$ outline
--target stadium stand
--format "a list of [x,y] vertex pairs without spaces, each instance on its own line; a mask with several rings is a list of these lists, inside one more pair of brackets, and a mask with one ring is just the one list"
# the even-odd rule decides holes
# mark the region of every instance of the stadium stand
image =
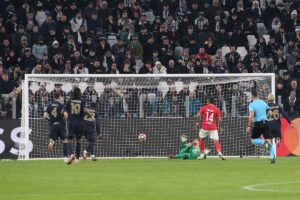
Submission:
[[[162,65],[163,73],[245,73],[268,72],[277,73],[277,83],[283,83],[285,93],[289,94],[292,90],[296,92],[296,96],[300,97],[299,87],[295,89],[291,87],[291,81],[299,81],[300,67],[300,16],[299,1],[293,0],[276,1],[270,0],[251,1],[213,0],[202,1],[196,0],[112,0],[107,1],[99,0],[13,0],[0,2],[0,118],[18,118],[20,114],[20,86],[25,73],[46,74],[58,73],[70,74],[83,73],[96,74],[161,73],[161,69],[157,69],[158,63]],[[213,70],[218,60],[222,62],[222,70]],[[228,54],[232,46],[238,50],[233,54]],[[282,95],[282,102],[288,102],[288,95]],[[289,73],[288,79],[283,77]],[[220,48],[220,55],[216,54]],[[13,107],[18,110],[12,112]]]

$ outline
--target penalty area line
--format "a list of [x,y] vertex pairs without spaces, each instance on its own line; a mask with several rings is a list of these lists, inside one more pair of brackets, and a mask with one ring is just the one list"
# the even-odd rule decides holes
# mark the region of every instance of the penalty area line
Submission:
[[272,183],[256,184],[244,186],[242,188],[243,190],[259,192],[269,192],[286,193],[300,193],[300,190],[287,190],[275,188],[274,189],[270,188],[263,188],[261,187],[267,186],[282,185],[299,184],[300,184],[300,181],[297,181],[293,182],[274,182]]

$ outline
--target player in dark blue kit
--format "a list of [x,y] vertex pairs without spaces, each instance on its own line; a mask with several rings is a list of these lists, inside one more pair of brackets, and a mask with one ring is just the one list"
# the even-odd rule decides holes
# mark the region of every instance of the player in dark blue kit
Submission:
[[54,102],[48,105],[44,113],[44,117],[45,119],[50,121],[50,135],[49,133],[50,140],[48,146],[48,150],[52,150],[55,143],[58,138],[59,137],[63,142],[63,153],[66,158],[67,156],[67,143],[65,131],[64,109],[64,105],[59,101],[61,101],[59,93],[55,93],[54,96],[55,99]]
[[[90,117],[92,121],[95,121],[94,117],[93,117],[87,109],[85,103],[81,98],[81,92],[79,88],[75,87],[73,91],[73,94],[71,100],[67,101],[66,105],[65,106],[65,111],[66,115],[68,115],[68,146],[68,155],[69,157],[67,161],[67,165],[72,163],[76,156],[76,161],[74,163],[79,164],[80,153],[81,149],[81,145],[80,140],[82,136],[83,132],[83,117],[85,112],[89,117]],[[75,157],[73,153],[72,145],[74,138],[75,137],[76,142],[76,146]]]
[[269,125],[271,138],[275,138],[276,145],[277,144],[279,144],[281,140],[281,124],[280,117],[283,116],[288,122],[291,126],[295,126],[294,125],[291,121],[290,117],[285,113],[281,107],[275,103],[274,104],[275,97],[273,94],[269,94],[267,98],[269,109],[270,110],[272,111],[272,115],[269,115],[268,118]]
[[97,112],[96,111],[96,103],[92,103],[91,106],[90,110],[89,108],[90,115],[96,120],[94,120],[87,114],[85,114],[83,119],[84,127],[84,134],[87,140],[87,146],[83,153],[83,159],[86,160],[89,154],[91,157],[92,161],[96,161],[96,158],[94,154],[95,135],[95,127],[98,136],[100,133],[98,121],[99,117]]

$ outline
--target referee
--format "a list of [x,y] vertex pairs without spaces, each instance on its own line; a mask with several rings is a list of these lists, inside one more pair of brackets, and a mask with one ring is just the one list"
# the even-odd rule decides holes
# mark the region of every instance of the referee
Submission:
[[[248,122],[247,133],[251,133],[251,127],[253,127],[251,137],[253,146],[254,145],[265,145],[270,154],[271,163],[274,164],[275,162],[275,158],[274,151],[273,147],[271,143],[271,139],[269,130],[269,126],[267,117],[267,113],[269,110],[270,114],[272,114],[267,103],[262,100],[259,99],[258,94],[256,90],[251,91],[253,103],[252,101],[249,106],[249,117]],[[265,140],[259,138],[262,134],[263,135]]]

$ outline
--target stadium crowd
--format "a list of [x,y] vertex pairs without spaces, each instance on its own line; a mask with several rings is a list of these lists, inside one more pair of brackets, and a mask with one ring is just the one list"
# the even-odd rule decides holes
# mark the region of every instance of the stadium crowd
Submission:
[[20,97],[18,88],[25,73],[40,74],[157,74],[196,73],[276,73],[276,95],[281,97],[285,110],[292,112],[300,113],[300,93],[299,89],[300,73],[300,18],[299,1],[283,0],[222,0],[111,0],[107,1],[99,0],[1,0],[0,5],[0,112],[1,118],[11,118],[12,98],[17,97],[17,107],[20,111]]

